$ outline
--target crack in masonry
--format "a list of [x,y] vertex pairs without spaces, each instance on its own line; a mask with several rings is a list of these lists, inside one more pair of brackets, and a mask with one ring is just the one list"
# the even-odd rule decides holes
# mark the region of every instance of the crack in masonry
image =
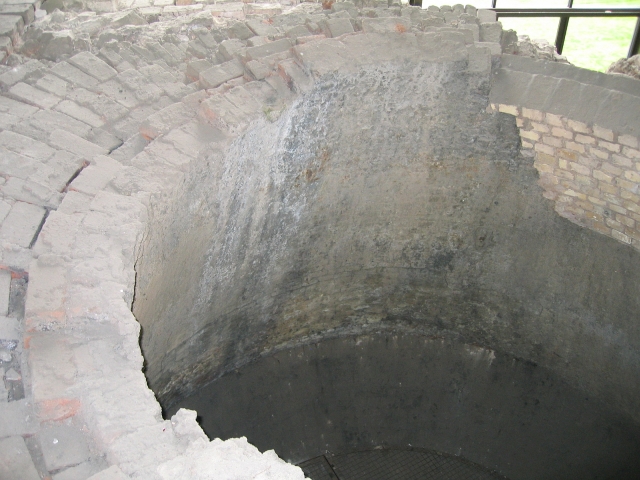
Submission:
[[66,183],[64,187],[62,188],[61,193],[67,193],[70,185],[81,173],[82,171],[90,165],[90,162],[89,162],[85,160],[81,166],[70,178]]
[[45,208],[45,213],[30,243],[29,244],[28,249],[32,249],[35,244],[42,229],[50,213],[51,209],[49,208]]

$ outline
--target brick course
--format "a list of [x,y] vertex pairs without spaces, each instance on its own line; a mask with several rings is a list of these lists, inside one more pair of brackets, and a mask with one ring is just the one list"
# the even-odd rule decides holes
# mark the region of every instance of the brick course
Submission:
[[545,190],[545,197],[554,200],[557,213],[575,223],[604,234],[640,249],[640,152],[636,148],[640,143],[640,139],[630,135],[623,135],[597,125],[589,125],[566,117],[515,106],[498,104],[493,106],[494,110],[516,116],[522,142],[522,154],[534,158],[534,164],[540,175],[539,183]]

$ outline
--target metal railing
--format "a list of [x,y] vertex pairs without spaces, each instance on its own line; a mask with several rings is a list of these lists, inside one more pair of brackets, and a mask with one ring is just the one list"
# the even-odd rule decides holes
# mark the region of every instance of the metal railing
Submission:
[[603,18],[624,17],[637,17],[636,24],[628,52],[627,57],[640,53],[640,8],[573,8],[573,0],[569,0],[567,8],[496,8],[497,0],[492,0],[492,9],[498,17],[560,17],[555,44],[558,54],[562,53],[567,31],[569,20],[572,17],[599,17]]

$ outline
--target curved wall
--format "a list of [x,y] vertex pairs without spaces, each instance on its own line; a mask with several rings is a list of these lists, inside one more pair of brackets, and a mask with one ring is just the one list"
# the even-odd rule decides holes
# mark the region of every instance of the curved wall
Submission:
[[[460,348],[471,343],[494,349],[496,356],[534,362],[574,390],[587,393],[613,418],[628,417],[631,430],[638,421],[638,252],[632,236],[610,238],[559,217],[536,183],[539,158],[520,154],[518,127],[527,130],[524,120],[493,111],[490,106],[525,117],[521,107],[583,123],[590,129],[609,129],[622,150],[633,145],[638,133],[634,79],[601,84],[575,67],[550,72],[547,62],[524,61],[538,88],[520,89],[499,56],[502,29],[483,14],[478,43],[473,29],[428,31],[446,20],[403,9],[409,15],[351,20],[335,17],[323,21],[324,38],[277,43],[279,52],[253,45],[201,77],[202,89],[141,120],[130,119],[151,142],[141,150],[130,141],[119,156],[91,155],[91,164],[73,179],[58,210],[50,214],[34,249],[39,257],[29,268],[25,347],[28,351],[34,405],[43,426],[74,420],[91,439],[93,450],[111,466],[105,474],[174,479],[179,471],[197,479],[197,455],[210,447],[232,462],[243,443],[208,442],[191,416],[183,412],[163,422],[157,401],[145,383],[138,344],[140,324],[149,381],[166,407],[223,373],[259,357],[314,343],[367,333],[442,337]],[[580,85],[581,104],[604,97],[597,112],[579,111],[566,103],[534,104],[524,93],[549,94],[550,85],[563,85],[569,73]],[[95,56],[83,55],[73,61],[79,65],[103,65]],[[459,7],[446,18],[462,18]],[[94,75],[116,75],[104,67]]]

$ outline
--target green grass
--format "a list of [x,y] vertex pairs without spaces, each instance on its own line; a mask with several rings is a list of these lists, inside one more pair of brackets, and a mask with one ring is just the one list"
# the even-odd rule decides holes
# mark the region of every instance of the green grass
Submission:
[[[599,71],[605,71],[614,62],[620,58],[626,57],[636,21],[634,17],[625,18],[576,18],[570,19],[564,46],[563,54],[574,65]],[[500,18],[504,28],[516,30],[519,35],[527,35],[533,39],[544,39],[553,44],[555,40],[559,20],[552,18]],[[496,7],[501,8],[515,8],[519,7],[530,8],[548,7],[553,8],[564,8],[568,5],[566,0],[498,0]],[[573,7],[640,7],[640,0],[574,0]],[[488,8],[492,5],[490,0],[480,0],[465,2],[480,8]]]

